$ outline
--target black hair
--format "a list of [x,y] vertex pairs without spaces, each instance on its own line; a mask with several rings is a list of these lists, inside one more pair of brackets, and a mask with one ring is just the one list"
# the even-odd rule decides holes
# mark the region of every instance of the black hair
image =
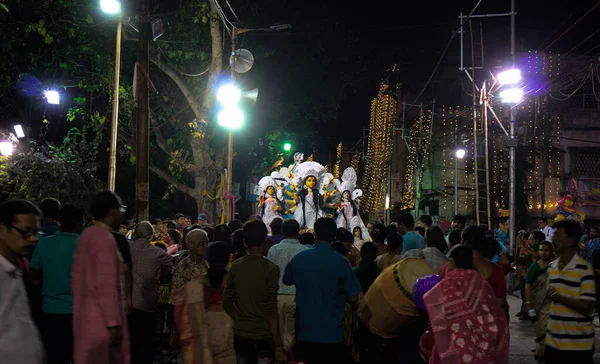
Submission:
[[207,278],[212,288],[219,288],[223,282],[224,277],[226,273],[226,268],[230,259],[230,251],[227,245],[222,242],[216,242],[209,244],[206,255],[206,259],[209,265],[209,268],[207,272]]
[[438,226],[430,226],[425,232],[425,238],[427,247],[435,247],[443,253],[445,253],[447,249],[447,244],[446,244],[443,230]]
[[247,248],[244,243],[244,234],[243,229],[237,229],[233,234],[233,242],[232,253],[237,254],[237,258],[240,258],[247,254],[246,253]]
[[175,244],[179,244],[181,242],[182,238],[182,234],[177,230],[172,230],[168,232],[168,236],[172,238],[173,239]]
[[394,234],[394,233],[398,233],[398,229],[396,225],[394,224],[389,224],[386,228],[388,236],[389,235]]
[[424,227],[420,226],[416,226],[412,229],[419,234],[419,235],[424,236],[425,234],[426,229]]
[[35,205],[30,202],[26,200],[18,199],[4,201],[0,206],[0,223],[8,226],[13,224],[15,219],[16,215],[32,214],[36,216],[41,216],[41,212]]
[[177,221],[180,218],[185,218],[185,216],[181,213],[176,213],[174,216],[173,220]]
[[162,222],[162,220],[160,219],[153,219],[153,224],[156,225]]
[[574,221],[570,220],[563,220],[557,222],[553,224],[552,228],[555,229],[559,229],[559,228],[563,230],[566,237],[574,239],[574,245],[578,244],[581,238],[582,234],[582,230],[580,224]]
[[332,242],[335,240],[337,231],[337,226],[335,222],[332,218],[326,217],[321,217],[315,222],[314,226],[314,230],[317,238],[322,241],[328,242]]
[[473,250],[478,252],[483,255],[489,250],[489,244],[487,239],[485,230],[481,227],[476,225],[471,225],[462,230],[462,240],[465,244],[470,246]]
[[421,215],[418,221],[425,223],[428,226],[426,227],[431,227],[433,224],[433,220],[431,216],[427,215]]
[[60,213],[60,217],[61,231],[70,232],[80,233],[85,219],[85,214],[84,210],[72,204],[66,204],[61,207]]
[[57,199],[51,198],[46,198],[39,204],[39,209],[42,213],[42,217],[47,219],[48,218],[58,219],[60,215],[61,203]]
[[[357,229],[359,232],[361,240],[362,238],[362,230],[360,226],[356,226],[352,229],[352,233],[350,233],[353,237],[354,235],[354,233]],[[343,233],[344,235],[349,232],[345,231]]]
[[214,241],[219,242],[223,242],[227,244],[229,246],[231,246],[231,237],[232,233],[228,225],[226,224],[220,224],[215,227],[214,232]]
[[545,240],[539,243],[539,247],[538,248],[542,246],[542,245],[546,245],[551,249],[553,249],[553,244],[549,241]]
[[[308,193],[308,189],[304,188],[298,193],[298,196],[302,205],[303,220],[303,224],[302,228],[306,228],[306,208],[305,204]],[[312,193],[313,197],[313,201],[317,215],[319,215],[319,211],[323,203],[323,196],[319,192],[317,188],[313,188]],[[316,177],[312,176],[307,176],[305,180],[309,177],[313,177],[316,181]]]
[[228,225],[230,228],[232,232],[234,232],[238,230],[243,228],[243,222],[237,219],[229,222]]
[[544,233],[540,231],[534,231],[529,234],[532,235],[533,235],[534,239],[540,242],[544,241],[546,238]]
[[332,243],[332,246],[336,252],[346,257],[349,252],[347,248],[344,243],[339,241],[336,241]]
[[214,229],[209,225],[202,225],[201,228],[201,230],[205,231],[208,237],[210,243],[211,242],[215,241],[214,238]]
[[285,238],[297,237],[299,235],[300,227],[299,222],[294,219],[286,219],[282,224],[281,229]]
[[[398,233],[392,233],[394,234],[389,234],[386,239],[387,243],[388,250],[394,251],[403,247],[403,236]],[[361,246],[361,251],[363,247],[364,249],[364,244],[362,248]]]
[[268,233],[266,225],[261,221],[255,221],[257,220],[246,223],[243,229],[245,245],[250,248],[251,247],[259,246],[265,243]]
[[279,217],[275,217],[271,222],[269,225],[270,226],[272,235],[281,235],[282,233],[282,229],[283,219],[282,219]]
[[380,223],[375,223],[372,228],[372,231],[371,236],[374,242],[380,242],[380,243],[384,242],[388,234],[388,232],[386,226]]
[[362,246],[360,251],[361,261],[360,265],[364,267],[365,266],[376,266],[375,260],[377,256],[378,252],[376,245],[370,242],[365,242]]
[[397,221],[398,225],[403,225],[409,230],[414,228],[415,224],[413,216],[409,213],[405,212],[401,212],[398,214]]
[[[273,196],[276,202],[275,203],[280,206],[280,211],[285,211],[285,207],[282,201],[281,201],[275,196]],[[265,215],[266,203],[262,203],[261,206],[260,216],[261,218]],[[264,194],[263,192],[264,201],[266,201],[269,196],[268,195],[265,188]],[[267,186],[267,188],[270,187],[274,187],[272,186]],[[276,186],[275,188],[274,186],[275,191],[277,190]]]
[[464,225],[466,225],[466,220],[467,220],[465,216],[458,214],[453,217],[452,222],[456,222],[461,223]]
[[111,210],[115,209],[119,209],[122,205],[121,198],[108,189],[97,194],[93,199],[91,205],[91,214],[95,220],[101,220],[107,217]]
[[460,229],[453,229],[448,236],[448,242],[451,248],[462,243],[462,230]]
[[502,247],[500,242],[496,239],[495,232],[491,230],[485,232],[485,236],[487,243],[487,248],[482,252],[482,256],[486,259],[491,260],[501,251],[503,251]]
[[314,245],[315,242],[314,235],[312,232],[305,232],[301,234],[300,235],[300,242],[304,245],[310,245],[310,246]]
[[453,260],[457,268],[468,269],[472,269],[473,265],[473,249],[468,245],[458,245],[453,247],[450,252],[450,256]]

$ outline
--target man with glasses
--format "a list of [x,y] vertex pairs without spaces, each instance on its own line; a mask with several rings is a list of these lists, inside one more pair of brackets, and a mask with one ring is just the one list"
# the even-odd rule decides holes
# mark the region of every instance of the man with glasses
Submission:
[[25,200],[12,200],[0,204],[0,345],[0,361],[8,363],[26,363],[39,364],[43,363],[44,355],[42,345],[38,331],[31,317],[27,296],[23,279],[23,256],[28,253],[30,246],[36,242],[39,228],[39,220],[40,212],[36,206]]
[[130,355],[127,322],[125,311],[125,301],[122,287],[123,281],[123,266],[121,256],[111,231],[119,229],[123,205],[120,198],[111,191],[103,191],[95,196],[91,204],[91,212],[94,220],[92,225],[83,231],[75,249],[71,278],[72,282],[73,309],[74,363],[87,363],[102,364],[130,362]]

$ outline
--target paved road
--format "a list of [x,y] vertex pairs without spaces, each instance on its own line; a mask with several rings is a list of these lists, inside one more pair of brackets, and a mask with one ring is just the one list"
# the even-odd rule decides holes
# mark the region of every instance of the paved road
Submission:
[[[519,321],[515,316],[520,309],[521,302],[520,298],[508,295],[508,300],[510,307],[510,327],[511,343],[509,361],[510,364],[536,364],[532,351],[535,348],[534,337],[532,326],[529,321]],[[599,349],[594,357],[595,363],[600,364],[600,351]]]

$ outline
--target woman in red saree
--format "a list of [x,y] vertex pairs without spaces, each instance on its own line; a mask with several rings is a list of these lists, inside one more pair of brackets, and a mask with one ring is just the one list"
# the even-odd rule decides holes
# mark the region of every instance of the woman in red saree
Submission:
[[461,245],[453,249],[452,256],[457,268],[448,272],[445,278],[427,293],[424,297],[435,339],[435,344],[428,364],[501,364],[508,363],[509,343],[509,329],[506,316],[500,306],[491,287],[476,270],[470,269],[472,265],[472,251],[469,246]]

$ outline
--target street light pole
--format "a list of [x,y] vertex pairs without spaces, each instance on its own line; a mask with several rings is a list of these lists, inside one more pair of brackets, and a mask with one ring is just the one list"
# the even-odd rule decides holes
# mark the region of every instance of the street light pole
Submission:
[[[509,133],[509,171],[509,232],[510,250],[509,254],[516,255],[516,173],[516,149],[518,142],[515,134],[514,105],[511,105],[509,109],[509,120],[510,124]],[[511,11],[510,15],[511,19],[511,39],[510,37],[511,46],[510,50],[511,54],[511,60],[514,68],[515,54],[515,0],[511,0]]]
[[149,107],[148,80],[149,74],[148,61],[149,57],[148,50],[148,45],[150,37],[149,8],[149,0],[140,0],[140,7],[139,41],[138,58],[137,66],[138,68],[136,83],[137,96],[136,141],[136,215],[137,221],[147,220],[149,213],[149,125]]
[[122,26],[122,16],[118,16],[117,23],[116,48],[115,63],[114,85],[113,92],[111,138],[110,151],[109,166],[108,187],[110,191],[115,191],[116,165],[116,151],[117,145],[118,123],[119,99],[119,86],[120,70],[121,48]]
[[[233,208],[235,201],[233,197],[232,190],[232,170],[233,148],[233,135],[232,130],[233,129],[229,128],[228,135],[228,151],[227,160],[226,183],[226,207],[225,222],[228,222],[234,219],[233,215]],[[235,54],[236,48],[236,40],[238,33],[238,29],[234,26],[232,30],[232,53],[231,55],[232,59],[230,73],[231,71],[231,83],[234,84],[235,80],[235,65],[237,58]]]

